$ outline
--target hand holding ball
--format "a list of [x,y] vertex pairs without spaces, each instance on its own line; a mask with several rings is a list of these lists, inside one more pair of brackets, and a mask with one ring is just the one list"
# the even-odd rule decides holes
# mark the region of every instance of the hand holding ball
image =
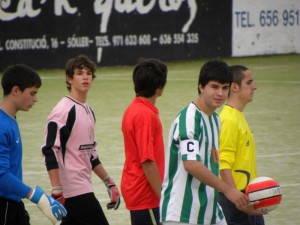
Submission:
[[274,210],[280,204],[282,197],[281,187],[277,181],[271,178],[267,177],[257,177],[250,182],[247,187],[245,193],[249,198],[251,202],[257,201],[261,202],[253,207],[263,212],[270,212]]

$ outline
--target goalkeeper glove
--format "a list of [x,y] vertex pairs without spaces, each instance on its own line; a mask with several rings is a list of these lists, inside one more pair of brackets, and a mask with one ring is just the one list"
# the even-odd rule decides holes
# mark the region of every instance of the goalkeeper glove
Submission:
[[45,195],[43,190],[42,190],[38,185],[34,191],[33,189],[33,192],[29,199],[30,200],[37,205],[42,212],[50,219],[53,224],[57,224],[58,221],[62,220],[62,217],[66,217],[67,213],[66,209],[58,202],[52,197],[48,195]]
[[117,187],[113,180],[113,179],[108,176],[103,181],[105,184],[107,188],[107,189],[111,202],[107,204],[107,209],[111,209],[113,208],[114,210],[118,209],[118,208],[120,204],[120,195]]
[[65,199],[63,195],[63,190],[62,186],[54,186],[53,188],[52,186],[51,196],[57,201],[63,205],[64,205],[65,201]]

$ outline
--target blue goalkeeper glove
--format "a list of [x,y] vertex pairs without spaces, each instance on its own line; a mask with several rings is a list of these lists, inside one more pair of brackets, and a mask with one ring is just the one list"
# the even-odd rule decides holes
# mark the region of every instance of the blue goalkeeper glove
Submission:
[[120,204],[120,194],[116,185],[113,180],[113,179],[108,176],[103,181],[105,184],[107,188],[107,189],[111,202],[107,204],[107,209],[114,209],[114,210],[118,209],[118,208]]
[[38,185],[34,191],[33,189],[33,194],[31,195],[30,200],[37,205],[42,212],[50,219],[53,224],[57,224],[57,222],[67,215],[67,211],[66,210],[61,204],[52,197],[48,195],[45,195],[43,190],[42,190]]

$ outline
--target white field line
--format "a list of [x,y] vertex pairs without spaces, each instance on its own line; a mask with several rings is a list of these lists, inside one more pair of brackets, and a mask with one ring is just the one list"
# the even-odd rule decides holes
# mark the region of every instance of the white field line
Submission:
[[292,184],[280,184],[280,186],[285,188],[286,187],[295,187],[300,186],[300,183],[296,183]]
[[[300,84],[300,81],[287,81],[289,80],[282,81],[266,80],[253,80],[257,83],[273,83],[288,84]],[[197,79],[192,79],[176,78],[168,78],[168,81],[195,81],[198,79],[196,78]],[[108,78],[104,80],[109,80],[109,78]]]
[[[257,155],[258,158],[263,158],[268,157],[266,158],[274,157],[291,156],[295,156],[300,155],[300,152],[289,152],[287,153],[274,154],[262,155]],[[27,172],[23,172],[23,175],[29,175],[27,176],[34,175],[47,175],[47,171],[28,171]],[[105,166],[106,169],[113,170],[122,170],[123,168],[123,166]],[[281,184],[281,187],[296,187],[300,186],[300,183],[296,183],[292,184]]]
[[300,152],[291,152],[287,153],[283,153],[273,154],[261,155],[257,155],[258,158],[261,158],[268,157],[266,158],[275,157],[287,156],[300,155]]
[[[130,79],[131,77],[131,72],[125,72],[123,73],[113,73],[108,75],[102,74],[104,75],[98,74],[96,73],[97,78],[107,78],[118,77],[128,75],[130,75]],[[271,66],[264,66],[252,67],[252,70],[260,70],[276,68],[289,68],[292,66],[290,65],[273,65]],[[167,74],[176,74],[181,73],[179,74],[194,73],[195,71],[196,70],[171,70],[167,72],[169,73]],[[51,80],[60,79],[65,79],[64,75],[62,73],[62,76],[58,77],[46,76],[42,76],[41,75],[42,79],[48,80],[47,79]],[[196,75],[196,79],[198,75],[197,75],[199,71],[196,71]],[[300,66],[300,64],[298,65],[295,66]],[[178,80],[181,81],[181,79]],[[178,79],[173,79],[176,80]],[[277,81],[280,82],[282,81]],[[99,73],[101,73],[100,71]],[[188,80],[187,78],[186,80]],[[193,80],[192,78],[191,80]],[[293,82],[292,80],[291,82]],[[297,80],[296,82],[298,82]]]
[[[255,67],[255,66],[250,69],[255,70],[257,69],[260,70],[268,69],[285,68],[289,68],[292,66],[290,65],[274,65],[270,66],[259,66]],[[293,66],[300,66],[300,64],[296,65]]]
[[255,82],[260,83],[277,83],[292,84],[300,84],[300,81],[285,81],[287,80],[281,81],[277,81],[263,80],[255,80]]
[[[130,77],[123,77],[124,74],[113,74],[111,75],[107,75],[97,76],[96,80],[94,81],[101,80],[132,80],[132,78]],[[272,83],[291,84],[300,84],[300,81],[291,81],[287,80],[283,81],[265,80],[255,80],[255,82],[260,83]],[[174,78],[170,77],[169,79],[168,77],[168,81],[178,81],[180,82],[185,81],[189,82],[198,80],[196,76],[195,79],[187,78]],[[46,76],[42,76],[42,80],[64,80],[64,77],[56,77]],[[183,72],[184,74],[184,71]]]
[[[125,76],[129,76],[130,80],[131,78],[132,72],[116,73],[112,73],[108,75],[104,74],[101,74],[101,71],[100,74],[97,74],[96,72],[96,79],[99,78],[114,78],[119,79],[121,77]],[[196,72],[193,70],[175,70],[173,71],[168,71],[168,74],[176,74],[181,73],[183,74]],[[41,76],[42,79],[56,80],[61,79],[59,80],[65,79],[64,75],[62,73],[62,76]],[[197,76],[197,73],[196,74]]]
[[[37,174],[37,175],[39,174],[44,175],[42,174],[47,175],[48,175],[47,170],[46,172],[46,168],[45,171],[27,171],[23,172],[23,175],[32,175]],[[120,170],[120,172],[123,168],[123,166],[105,166],[105,169],[112,170]]]
[[[271,154],[263,155],[257,155],[258,158],[266,158],[264,157],[268,158],[273,157],[271,158],[275,157],[290,156],[295,156],[300,155],[300,152],[290,152],[288,153]],[[43,174],[47,175],[47,171],[46,170],[44,171],[26,171],[22,173],[25,175]],[[105,166],[106,169],[113,170],[122,170],[123,168],[123,166]]]

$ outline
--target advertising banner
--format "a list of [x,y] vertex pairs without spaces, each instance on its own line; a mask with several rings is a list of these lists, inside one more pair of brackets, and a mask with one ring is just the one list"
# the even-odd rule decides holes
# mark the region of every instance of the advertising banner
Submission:
[[205,0],[93,0],[86,1],[69,0],[6,0],[0,2],[0,69],[15,63],[24,63],[37,68],[62,68],[68,58],[81,54],[86,54],[99,65],[119,65],[134,64],[139,57],[152,58],[159,58],[163,60],[177,60],[196,59],[201,57],[230,56],[231,52],[231,1]]
[[300,53],[300,0],[240,0],[233,0],[232,23],[233,34],[232,35],[232,56],[245,56],[264,55],[277,54]]

